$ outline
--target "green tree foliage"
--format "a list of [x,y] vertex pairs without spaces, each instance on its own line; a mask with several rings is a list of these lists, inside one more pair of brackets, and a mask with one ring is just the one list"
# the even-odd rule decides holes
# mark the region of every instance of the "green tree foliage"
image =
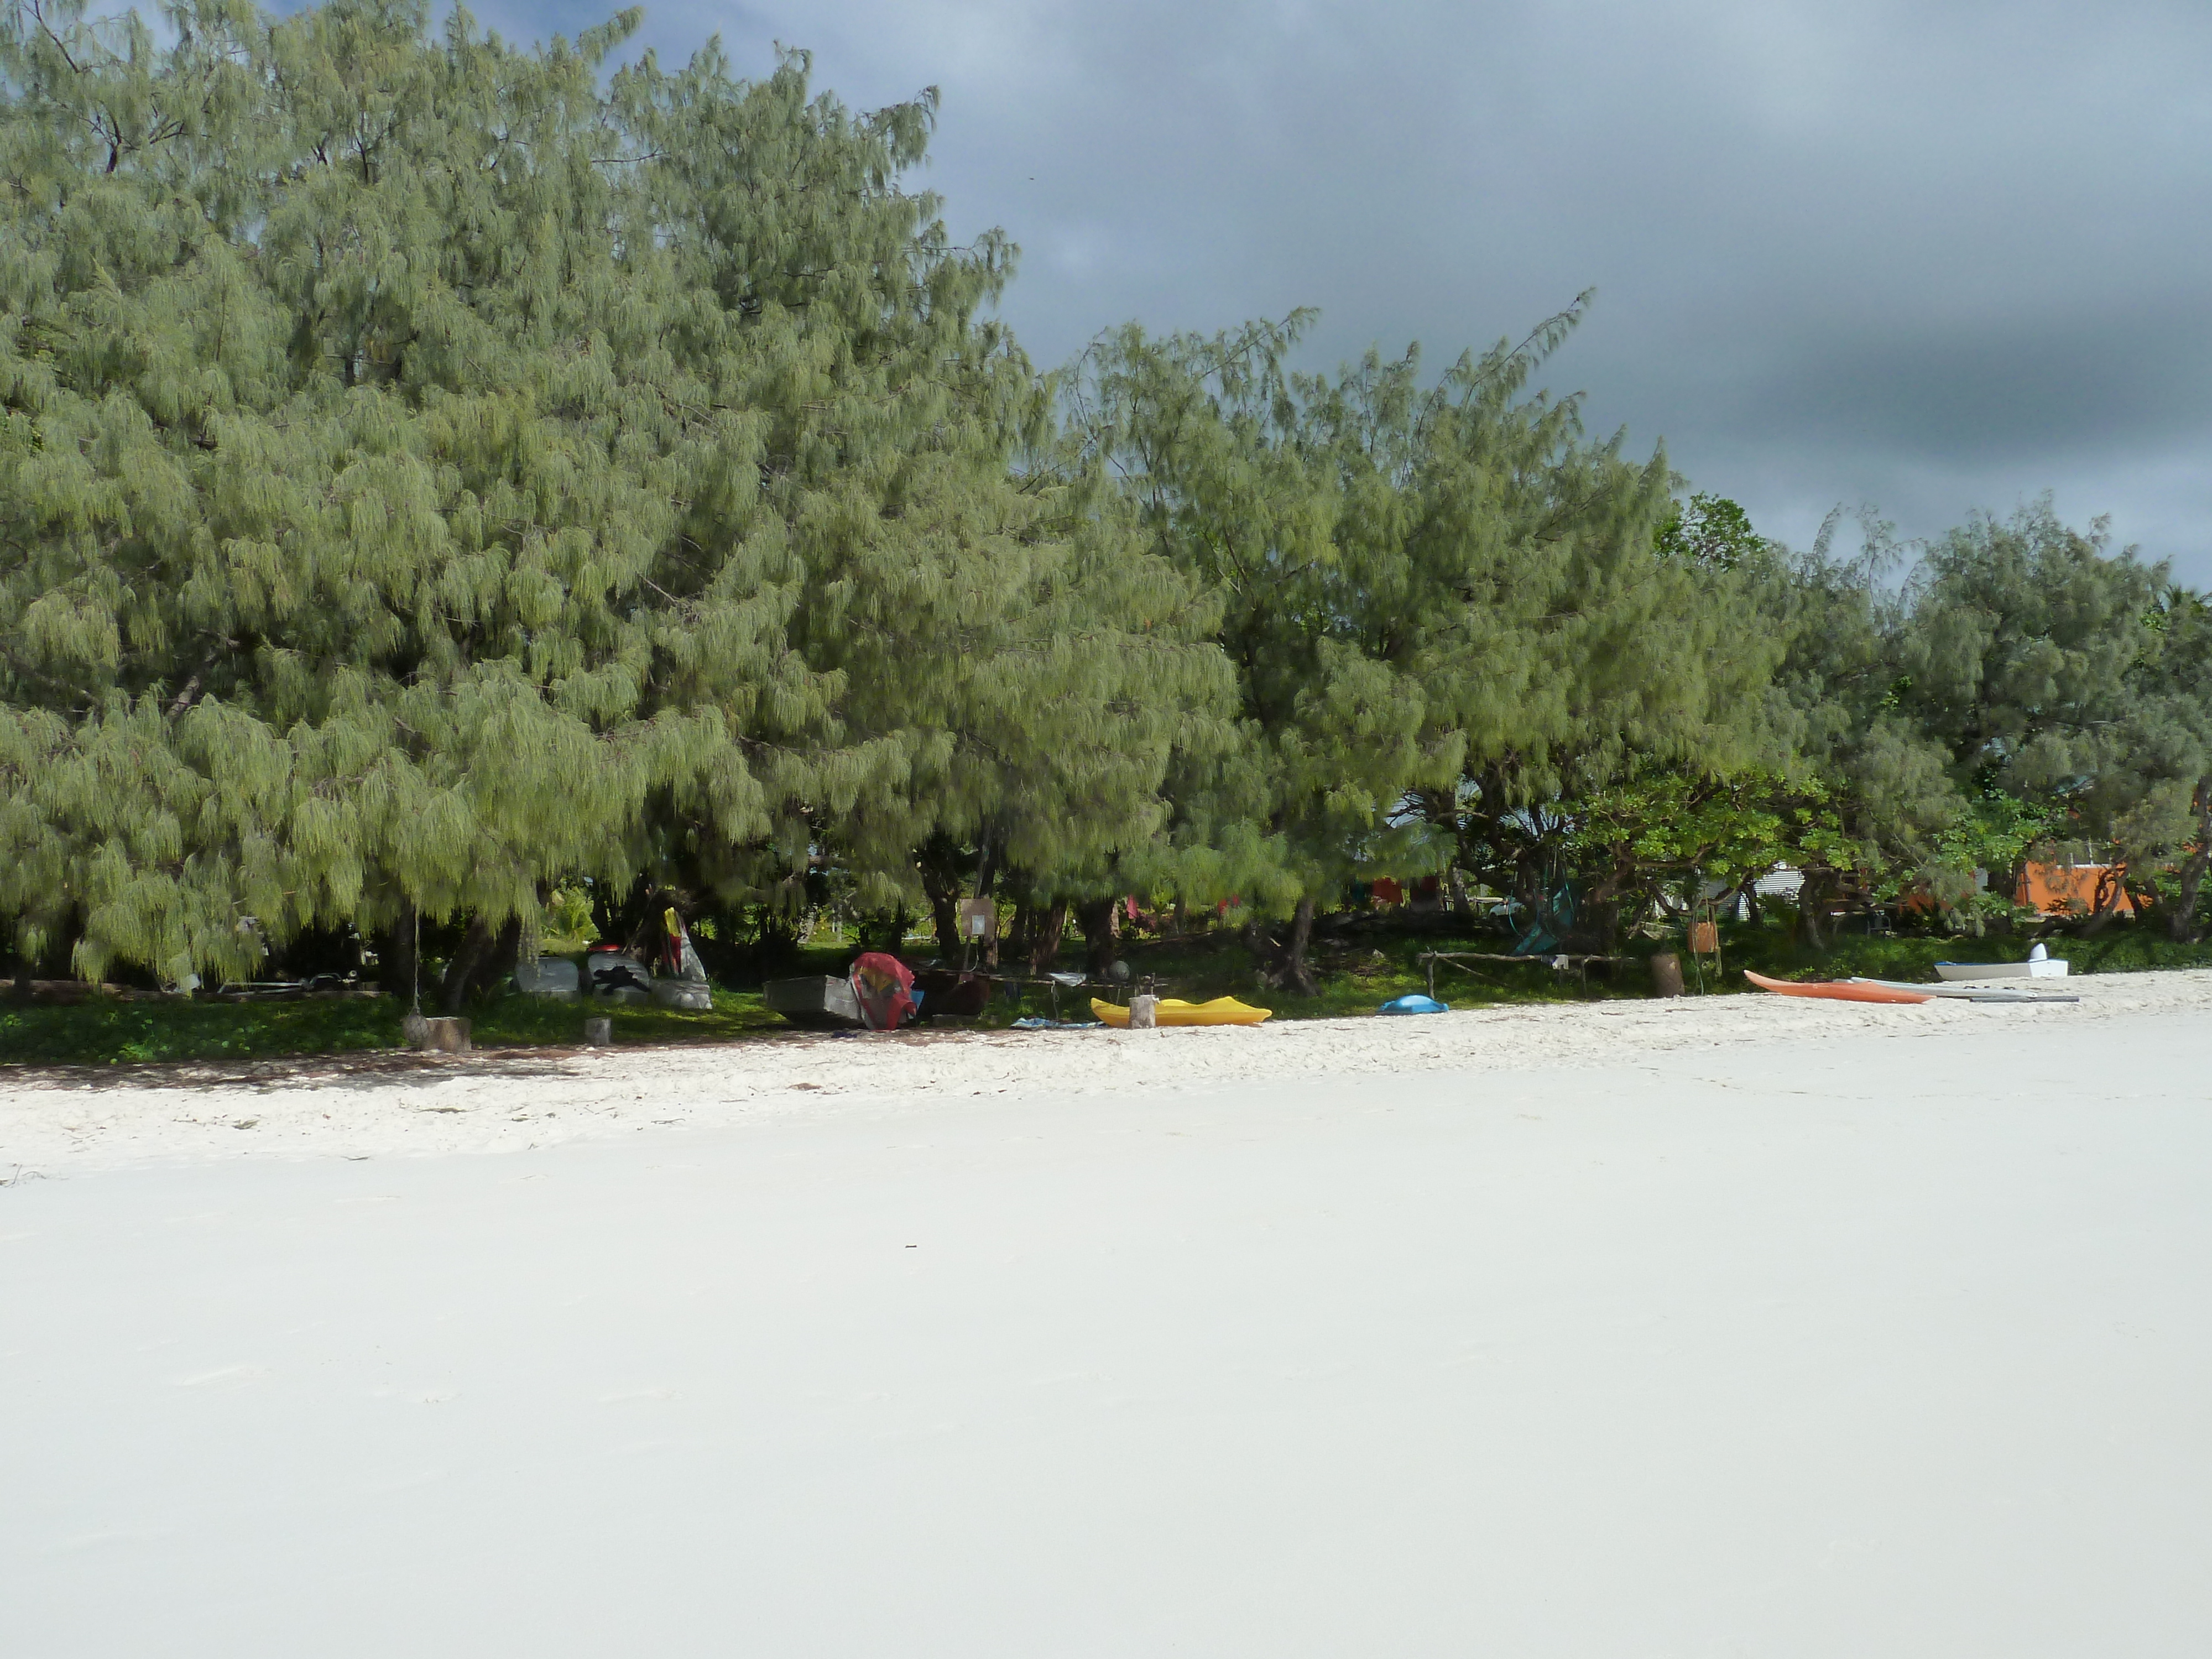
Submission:
[[[1898,707],[1947,754],[1963,796],[1974,799],[1996,790],[2039,812],[2057,854],[2147,871],[2175,855],[2190,831],[2191,789],[2206,769],[2201,719],[2161,674],[2160,599],[2172,586],[2165,568],[2142,563],[2130,550],[2112,553],[2101,524],[2085,535],[2058,523],[2046,501],[2004,521],[1979,518],[1932,546],[1908,587],[1898,641]],[[2097,925],[2109,920],[2120,890],[2115,883]]]
[[1224,872],[1259,908],[1293,916],[1279,975],[1297,983],[1313,905],[1352,874],[1424,874],[1463,857],[1476,866],[1527,839],[1527,808],[1653,768],[1719,769],[1751,763],[1771,747],[1762,700],[1774,647],[1750,620],[1748,594],[1731,572],[1661,555],[1654,534],[1671,503],[1663,459],[1638,465],[1583,434],[1577,400],[1528,395],[1528,377],[1580,318],[1581,302],[1520,343],[1463,356],[1425,389],[1418,355],[1365,360],[1334,376],[1295,374],[1285,365],[1305,316],[1218,336],[1152,339],[1133,325],[1101,341],[1091,356],[1080,410],[1161,552],[1223,597],[1222,646],[1236,667],[1248,744],[1178,800],[1206,846],[1240,849]]
[[802,56],[744,83],[711,45],[676,71],[644,60],[602,73],[638,15],[527,52],[407,0],[343,0],[279,20],[234,0],[194,0],[173,10],[166,44],[134,15],[94,24],[73,5],[19,4],[0,29],[0,899],[30,950],[70,936],[82,972],[131,959],[167,975],[250,972],[270,941],[333,920],[392,927],[417,912],[535,925],[539,895],[561,877],[687,878],[762,895],[828,852],[885,893],[914,887],[914,848],[933,830],[1000,836],[1015,857],[1097,860],[1154,830],[1169,751],[1224,689],[1204,597],[1095,507],[1096,479],[1021,459],[1049,442],[1049,399],[1009,337],[981,315],[1012,271],[1003,238],[950,245],[931,198],[900,189],[932,127],[933,96],[864,116],[810,92]]
[[339,0],[277,18],[242,0],[178,0],[161,21],[88,19],[80,0],[18,0],[0,16],[0,902],[19,960],[243,977],[288,941],[381,932],[389,964],[427,927],[452,1001],[587,890],[602,932],[677,895],[782,925],[830,888],[853,915],[937,915],[969,884],[1020,904],[1019,949],[1048,957],[1073,907],[1099,957],[1117,893],[1241,901],[1266,972],[1304,989],[1313,918],[1356,877],[1463,872],[1605,939],[1698,883],[1802,864],[1814,923],[1839,898],[1929,892],[1968,921],[1995,910],[1973,878],[2032,848],[2117,863],[2190,934],[2212,853],[2212,620],[2164,571],[2035,510],[1965,526],[1897,581],[1885,532],[1854,562],[1779,548],[1737,507],[1584,432],[1579,403],[1532,389],[1583,306],[1427,378],[1415,351],[1310,375],[1291,367],[1306,314],[1209,336],[1111,332],[1061,380],[1042,379],[994,314],[1016,255],[1000,234],[955,246],[930,195],[905,188],[933,129],[934,94],[866,113],[812,90],[803,55],[745,82],[712,43],[680,66],[610,60],[638,16],[523,50],[419,0]]
[[2058,523],[2045,503],[2004,522],[1979,519],[1933,545],[1912,579],[1899,643],[1899,703],[1932,738],[1944,745],[1960,772],[2025,796],[2066,802],[2088,838],[2108,839],[2144,787],[2140,746],[2145,718],[2154,718],[2135,671],[2154,641],[2146,620],[2166,579],[2164,568],[2143,565],[2129,551],[2110,556],[2100,529],[2086,537]]
[[[1808,872],[1808,921],[1855,882],[1874,897],[1925,892],[1966,925],[2009,915],[2009,874],[2025,856],[2125,865],[2147,896],[2162,869],[2195,848],[2207,749],[2208,684],[2199,671],[2197,601],[2129,550],[2113,552],[2100,525],[2085,535],[2058,522],[2046,501],[2003,520],[1979,517],[1930,545],[1900,581],[1889,580],[1898,553],[1881,525],[1870,525],[1868,553],[1850,562],[1814,555],[1780,563],[1766,605],[1790,645],[1778,681],[1796,713],[1798,746],[1829,783],[1853,842],[1848,859]],[[2185,931],[2194,927],[2195,886],[2172,920]],[[2114,883],[2095,927],[2109,921],[2122,890]]]
[[1830,909],[1863,898],[1925,890],[1944,905],[1966,904],[1975,889],[1972,861],[1959,862],[1957,844],[1945,840],[1967,806],[1945,746],[1928,734],[1899,702],[1905,685],[1898,644],[1905,611],[1893,575],[1902,556],[1882,523],[1868,521],[1864,550],[1844,560],[1829,552],[1837,520],[1832,516],[1811,552],[1801,556],[1781,553],[1751,568],[1764,624],[1785,647],[1774,681],[1773,700],[1802,769],[1820,780],[1844,839],[1796,860],[1806,875],[1800,900],[1803,925],[1818,945]]
[[1193,888],[1240,898],[1259,914],[1290,912],[1296,921],[1281,973],[1310,990],[1302,957],[1316,900],[1340,885],[1408,788],[1457,775],[1459,737],[1430,715],[1407,585],[1405,503],[1397,477],[1413,404],[1409,376],[1372,362],[1336,383],[1291,375],[1284,362],[1305,317],[1213,337],[1177,337],[1155,343],[1133,325],[1095,348],[1085,395],[1094,450],[1120,468],[1134,514],[1162,554],[1220,599],[1222,647],[1235,667],[1245,743],[1235,750],[1185,763],[1176,790]]
[[2164,905],[2170,934],[2178,941],[2192,942],[2204,936],[2205,921],[2201,910],[2206,872],[2212,866],[2212,605],[2203,595],[2169,586],[2145,620],[2156,644],[2139,661],[2135,673],[2140,692],[2157,714],[2157,757],[2162,768],[2160,841],[2169,850],[2170,866],[2148,866],[2139,858],[2135,866],[2139,890],[2154,892]]
[[1680,916],[1709,896],[1734,898],[1779,865],[1820,866],[1850,851],[1824,786],[1813,775],[1789,778],[1750,768],[1730,775],[1659,771],[1620,782],[1545,812],[1522,815],[1526,824],[1550,826],[1559,855],[1581,880],[1578,904],[1607,922],[1607,940],[1617,934],[1622,916]]
[[1783,550],[1754,531],[1747,511],[1731,499],[1696,492],[1685,502],[1677,502],[1656,532],[1655,546],[1661,556],[1709,568],[1731,570],[1778,556]]

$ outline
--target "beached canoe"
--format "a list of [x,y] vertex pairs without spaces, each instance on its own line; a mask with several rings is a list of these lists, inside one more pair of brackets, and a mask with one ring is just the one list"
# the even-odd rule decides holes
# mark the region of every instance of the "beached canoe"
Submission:
[[[1231,997],[1222,997],[1200,1005],[1177,999],[1160,999],[1156,1005],[1155,1020],[1158,1026],[1255,1025],[1269,1018],[1272,1011],[1248,1006]],[[1091,1006],[1099,1019],[1108,1025],[1126,1029],[1130,1018],[1127,1007],[1094,998]]]
[[1915,985],[1906,982],[1856,978],[1846,982],[1923,994],[1933,998],[1984,1003],[2079,1003],[2080,996],[2032,989],[2024,982]]
[[1745,969],[1745,979],[1760,989],[1784,995],[1868,1003],[1906,1005],[1923,1003],[1933,1000],[1933,994],[1927,991],[1860,981],[1791,982],[1775,980]]
[[2066,977],[2069,963],[2063,957],[2010,963],[1960,963],[1941,962],[1935,964],[1936,972],[1944,981],[1966,982],[1986,981],[2014,981]]

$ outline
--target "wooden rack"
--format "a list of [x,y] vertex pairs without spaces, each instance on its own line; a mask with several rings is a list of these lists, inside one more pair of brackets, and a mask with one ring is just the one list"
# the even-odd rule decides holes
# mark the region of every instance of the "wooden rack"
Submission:
[[1472,972],[1471,963],[1540,964],[1552,968],[1555,972],[1577,971],[1583,990],[1588,990],[1588,967],[1591,963],[1620,963],[1630,959],[1619,954],[1566,952],[1517,954],[1461,951],[1427,951],[1415,958],[1426,965],[1429,996],[1435,998],[1437,969],[1439,963]]

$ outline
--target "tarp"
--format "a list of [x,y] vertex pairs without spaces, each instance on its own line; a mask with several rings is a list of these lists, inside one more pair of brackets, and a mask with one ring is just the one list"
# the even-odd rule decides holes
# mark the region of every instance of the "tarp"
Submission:
[[665,908],[656,945],[656,968],[664,976],[704,984],[707,980],[706,973],[684,925],[674,907]]
[[2124,887],[2124,866],[2080,864],[2069,867],[2063,865],[2030,862],[2022,864],[2014,894],[2015,902],[2047,915],[2086,915],[2094,911],[2100,898],[2109,893],[2111,884],[2120,883],[2122,889],[2114,908],[2117,914],[2133,915],[2135,907]]
[[914,980],[911,971],[894,956],[880,952],[868,952],[857,957],[851,969],[850,980],[867,1026],[872,1030],[894,1030],[905,1020],[915,1006],[911,994]]
[[1545,908],[1528,915],[1527,928],[1513,945],[1513,955],[1541,955],[1555,951],[1575,925],[1577,906],[1571,886],[1562,884]]

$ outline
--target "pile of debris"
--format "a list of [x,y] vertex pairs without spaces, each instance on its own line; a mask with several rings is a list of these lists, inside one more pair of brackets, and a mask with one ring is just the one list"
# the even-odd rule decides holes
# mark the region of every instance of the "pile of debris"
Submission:
[[596,944],[586,951],[581,963],[562,957],[534,957],[518,963],[514,983],[524,994],[572,1002],[584,997],[601,1003],[641,1005],[649,1003],[672,1009],[702,1012],[712,1009],[711,990],[705,969],[680,915],[672,906],[626,945]]

